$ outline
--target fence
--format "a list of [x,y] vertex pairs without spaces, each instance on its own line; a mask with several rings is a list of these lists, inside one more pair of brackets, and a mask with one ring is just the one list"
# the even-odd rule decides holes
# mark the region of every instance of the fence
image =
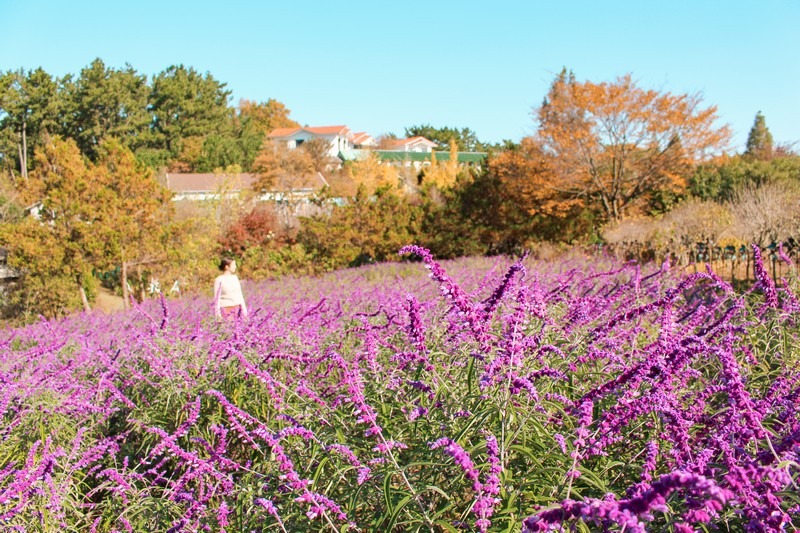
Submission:
[[[717,246],[708,242],[685,242],[677,243],[657,249],[639,241],[599,244],[594,249],[594,253],[611,255],[622,260],[635,260],[641,262],[657,261],[662,262],[668,259],[676,266],[697,271],[705,268],[704,264],[710,264],[716,273],[725,278],[734,281],[749,281],[755,279],[753,268],[753,249],[749,246]],[[796,267],[800,256],[800,245],[792,238],[785,242],[779,243],[774,242],[761,249],[762,260],[774,279],[779,279],[785,276]]]

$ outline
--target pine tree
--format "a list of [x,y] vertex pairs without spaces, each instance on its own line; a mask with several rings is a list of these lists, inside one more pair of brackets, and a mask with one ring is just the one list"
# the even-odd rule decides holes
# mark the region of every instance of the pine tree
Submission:
[[766,125],[764,116],[759,111],[756,115],[753,125],[749,133],[744,155],[748,158],[759,160],[770,160],[773,155],[773,139],[771,134]]

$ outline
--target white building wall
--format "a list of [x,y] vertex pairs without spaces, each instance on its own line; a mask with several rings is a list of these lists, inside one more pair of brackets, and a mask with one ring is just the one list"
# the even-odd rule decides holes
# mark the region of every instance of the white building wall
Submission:
[[327,140],[330,144],[328,154],[332,157],[336,157],[340,151],[344,151],[351,150],[353,147],[349,140],[345,137],[340,135],[315,135],[309,132],[301,131],[291,136],[287,141],[287,145],[290,149],[294,149],[298,147],[298,141],[306,142],[307,141],[316,138],[321,138]]

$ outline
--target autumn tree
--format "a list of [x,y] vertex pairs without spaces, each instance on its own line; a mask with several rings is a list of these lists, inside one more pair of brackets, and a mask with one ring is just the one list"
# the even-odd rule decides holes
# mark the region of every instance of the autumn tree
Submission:
[[238,116],[241,122],[254,131],[266,135],[277,128],[299,127],[299,124],[289,117],[291,111],[282,103],[276,100],[270,98],[266,102],[258,103],[244,99],[240,100]]
[[[371,151],[366,151],[363,156],[349,163],[345,167],[344,172],[353,182],[356,188],[362,186],[367,194],[371,194],[381,187],[391,186],[392,187],[397,186],[399,178],[396,165],[382,164],[377,154]],[[352,196],[357,192],[352,190],[353,194],[344,194],[347,196]],[[350,192],[348,191],[336,191],[339,192]]]
[[89,269],[84,269],[85,265],[77,264],[72,256],[72,247],[65,245],[51,228],[32,217],[28,216],[12,223],[5,221],[0,224],[0,244],[9,250],[8,264],[22,273],[22,279],[4,296],[1,311],[5,317],[27,322],[39,316],[51,317],[62,316],[88,304],[87,290],[91,293],[93,287]]
[[615,220],[641,209],[643,204],[654,191],[665,190],[680,192],[686,188],[686,177],[695,164],[703,161],[725,146],[729,136],[728,127],[716,127],[716,107],[701,108],[701,97],[694,95],[675,95],[639,88],[629,74],[609,83],[578,82],[570,72],[562,71],[555,79],[542,105],[533,112],[539,124],[535,139],[541,147],[554,178],[551,186],[559,192],[595,204],[605,218]]
[[458,146],[454,140],[449,143],[449,150],[448,157],[441,161],[437,160],[437,154],[434,150],[431,154],[430,166],[423,168],[421,182],[423,186],[429,185],[434,186],[441,190],[450,187],[454,186],[460,170],[458,160]]
[[377,145],[377,149],[382,150],[391,150],[394,144],[398,139],[397,135],[393,133],[387,133],[382,135],[381,135],[376,139]]
[[159,255],[160,232],[168,220],[168,194],[155,180],[149,170],[136,161],[132,153],[117,139],[106,139],[97,147],[98,159],[96,165],[83,157],[74,141],[53,137],[36,153],[34,169],[29,180],[21,183],[21,194],[29,204],[35,204],[34,215],[5,225],[0,233],[0,238],[9,249],[10,260],[26,273],[19,299],[28,308],[38,307],[42,313],[55,314],[67,311],[78,300],[88,311],[91,291],[96,283],[92,274],[95,270],[106,271],[118,266],[123,267],[123,291],[126,287],[124,271],[128,265]]
[[523,138],[519,145],[501,152],[490,158],[488,162],[489,172],[498,178],[507,197],[514,200],[521,208],[532,216],[540,214],[557,217],[563,217],[570,213],[574,206],[583,206],[583,199],[562,194],[550,185],[554,182],[554,176],[549,165],[546,155],[539,144],[532,138]]
[[95,227],[104,244],[102,255],[95,259],[95,264],[106,268],[121,267],[121,284],[125,305],[129,301],[128,288],[129,268],[156,263],[163,260],[163,248],[161,244],[162,231],[170,218],[170,193],[156,181],[152,171],[136,160],[132,152],[128,150],[117,139],[108,139],[100,145],[98,163],[91,168],[99,202],[94,208],[96,219]]
[[312,163],[315,172],[323,173],[329,170],[332,166],[336,165],[340,162],[336,157],[330,156],[331,142],[332,141],[319,137],[310,139],[302,143],[298,149],[305,151],[308,155]]
[[[15,265],[27,273],[25,282],[35,295],[45,288],[56,293],[40,295],[61,302],[75,302],[74,298],[61,293],[79,295],[84,308],[89,309],[87,290],[91,284],[91,275],[94,259],[102,255],[103,240],[98,234],[95,224],[98,220],[97,208],[100,204],[101,191],[75,142],[54,137],[35,156],[35,167],[29,180],[23,183],[21,192],[27,203],[36,205],[37,217],[27,217],[18,225],[6,228],[3,235],[4,243],[9,249],[10,262],[19,262]],[[29,297],[20,298],[35,305],[35,300]],[[45,279],[56,275],[56,283]]]
[[749,132],[745,151],[743,155],[747,158],[759,160],[768,160],[772,158],[773,154],[773,138],[766,124],[764,117],[759,110],[754,120],[754,123]]
[[240,256],[250,248],[257,246],[266,246],[275,240],[278,232],[278,221],[273,208],[262,205],[258,205],[249,212],[245,214],[234,223],[227,228],[219,240],[221,252]]
[[258,175],[258,179],[254,185],[254,189],[258,191],[262,190],[283,189],[290,188],[304,181],[315,172],[315,162],[308,151],[299,149],[290,149],[284,143],[267,140],[255,160],[252,168]]

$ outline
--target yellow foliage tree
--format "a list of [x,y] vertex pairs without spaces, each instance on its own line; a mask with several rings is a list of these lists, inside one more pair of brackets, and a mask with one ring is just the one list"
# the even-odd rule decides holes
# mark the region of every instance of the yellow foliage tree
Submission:
[[451,187],[455,184],[459,173],[458,152],[458,148],[455,141],[451,140],[449,148],[449,157],[446,161],[442,162],[437,161],[436,152],[432,152],[430,167],[425,169],[422,181],[424,185],[431,184],[436,186],[441,190]]
[[361,185],[368,194],[373,194],[378,188],[388,186],[397,187],[399,178],[396,165],[382,164],[377,155],[373,152],[369,152],[364,158],[354,161],[346,167],[346,171],[357,187]]

